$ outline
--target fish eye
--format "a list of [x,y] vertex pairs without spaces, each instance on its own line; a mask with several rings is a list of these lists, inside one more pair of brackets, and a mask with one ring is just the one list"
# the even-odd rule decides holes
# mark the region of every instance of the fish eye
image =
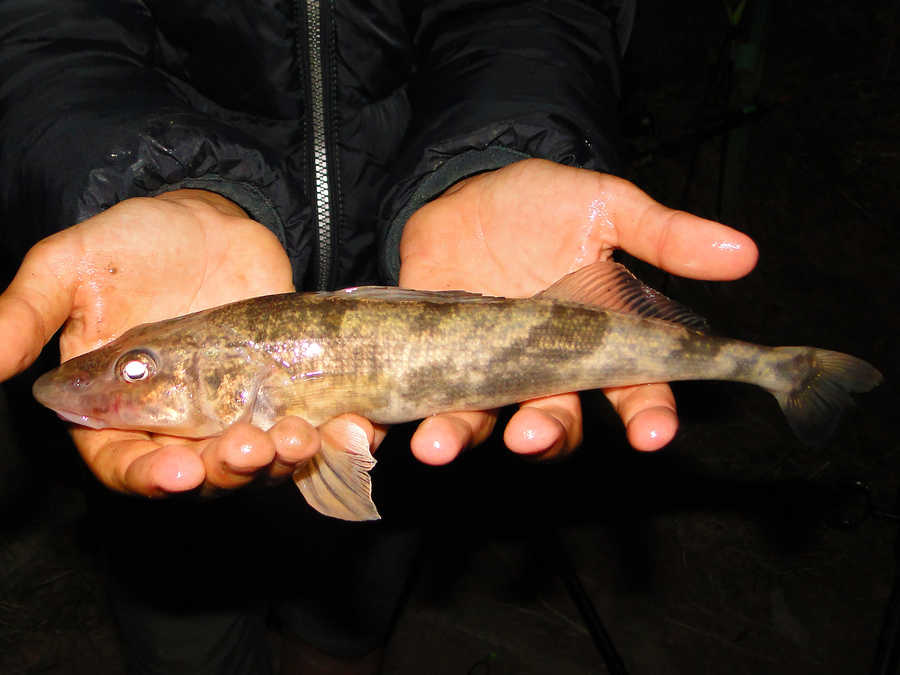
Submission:
[[141,350],[136,350],[127,353],[120,357],[116,365],[116,372],[120,379],[128,383],[132,383],[145,380],[151,377],[157,371],[157,364],[152,355],[145,351]]

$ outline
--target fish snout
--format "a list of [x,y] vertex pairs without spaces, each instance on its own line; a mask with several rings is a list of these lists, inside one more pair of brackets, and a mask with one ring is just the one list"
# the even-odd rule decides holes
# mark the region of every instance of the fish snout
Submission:
[[94,380],[88,372],[80,371],[73,373],[65,373],[60,368],[41,375],[35,382],[32,389],[34,397],[42,404],[48,407],[53,408],[81,397],[88,393]]
[[66,421],[96,429],[108,427],[110,412],[116,412],[118,405],[112,405],[109,394],[104,395],[102,386],[98,387],[91,385],[101,384],[100,379],[83,370],[71,372],[62,367],[42,375],[35,381],[32,391],[36,400],[57,413],[60,418]]

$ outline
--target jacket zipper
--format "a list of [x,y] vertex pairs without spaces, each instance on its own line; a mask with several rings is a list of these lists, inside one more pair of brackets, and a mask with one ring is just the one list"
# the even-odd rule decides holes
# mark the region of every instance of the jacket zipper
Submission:
[[317,235],[318,264],[317,268],[316,285],[319,290],[328,290],[330,284],[333,252],[331,198],[329,182],[329,151],[326,132],[326,106],[325,89],[326,47],[327,35],[323,35],[320,0],[306,0],[307,67],[309,80],[309,112],[311,131],[311,144],[310,153],[314,199],[315,228]]

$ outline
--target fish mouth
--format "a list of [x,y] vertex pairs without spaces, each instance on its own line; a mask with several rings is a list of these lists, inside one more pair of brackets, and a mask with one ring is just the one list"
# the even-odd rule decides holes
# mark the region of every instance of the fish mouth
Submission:
[[101,419],[66,410],[54,409],[54,411],[61,420],[80,426],[96,430],[107,429],[116,429],[124,431],[137,431],[183,437],[189,439],[210,438],[221,434],[223,430],[219,427],[198,429],[191,427],[167,426],[154,427],[149,425],[140,425],[116,424],[105,422]]
[[108,425],[98,418],[94,418],[89,416],[63,410],[54,410],[59,418],[65,421],[93,429],[99,429],[108,428]]

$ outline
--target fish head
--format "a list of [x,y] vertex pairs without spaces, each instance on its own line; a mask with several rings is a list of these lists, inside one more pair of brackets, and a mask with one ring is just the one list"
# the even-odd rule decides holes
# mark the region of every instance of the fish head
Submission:
[[145,431],[196,438],[216,435],[236,421],[251,415],[259,379],[248,375],[248,358],[241,346],[228,341],[203,339],[204,333],[172,322],[136,326],[114,341],[95,350],[69,360],[37,379],[33,387],[33,394],[40,403],[53,410],[64,420],[95,429],[108,428]]

